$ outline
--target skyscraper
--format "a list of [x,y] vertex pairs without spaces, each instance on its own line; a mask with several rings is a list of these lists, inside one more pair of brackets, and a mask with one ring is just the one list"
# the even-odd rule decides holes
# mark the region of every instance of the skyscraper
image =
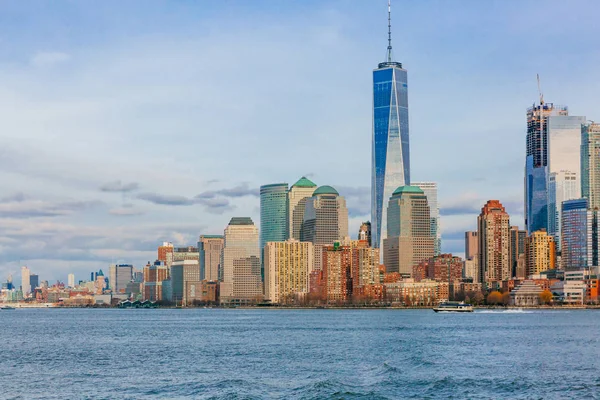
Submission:
[[300,242],[293,239],[283,242],[267,242],[264,249],[265,287],[265,297],[275,303],[289,303],[296,297],[304,296],[308,294],[309,288],[309,276],[313,269],[314,265],[314,258],[313,244],[309,242]]
[[547,227],[547,194],[548,164],[548,117],[553,116],[568,116],[568,108],[561,106],[556,106],[552,103],[544,103],[542,96],[539,105],[535,104],[527,110],[526,164],[525,169],[525,225],[528,233]]
[[525,261],[525,240],[527,236],[527,232],[523,230],[520,230],[518,226],[510,226],[510,251],[511,275],[514,277],[519,275],[517,273],[519,265],[519,262],[524,263]]
[[407,72],[403,67],[401,63],[393,61],[391,38],[391,13],[388,3],[388,37],[387,58],[385,62],[379,63],[378,68],[373,71],[373,110],[371,207],[372,241],[374,247],[382,248],[387,234],[387,208],[388,202],[393,193],[398,187],[410,184],[409,126],[408,121],[408,105]]
[[36,274],[30,274],[30,289],[33,293],[33,290],[39,286],[39,276]]
[[200,280],[217,281],[219,280],[219,273],[221,257],[221,253],[223,248],[224,239],[222,235],[201,235],[198,242],[200,273]]
[[224,231],[224,244],[221,263],[223,272],[223,278],[220,288],[220,298],[223,303],[251,303],[262,299],[263,290],[260,266],[259,233],[251,218],[245,217],[233,217]]
[[365,241],[366,241],[369,247],[373,246],[372,245],[371,225],[370,221],[367,221],[362,223],[359,229],[358,238],[358,240]]
[[421,188],[426,196],[430,208],[431,230],[432,237],[434,238],[434,255],[439,255],[441,252],[441,240],[440,217],[440,212],[438,202],[438,194],[437,183],[433,182],[414,182],[410,185]]
[[388,202],[387,217],[387,236],[384,242],[384,262],[387,272],[398,272],[404,276],[410,277],[414,266],[418,265],[421,261],[434,257],[434,238],[431,234],[431,220],[428,202],[423,190],[414,186],[402,186],[397,188]]
[[591,209],[600,208],[600,123],[590,122],[582,126],[581,149],[580,155],[581,159],[580,163],[581,167],[581,185],[582,197],[587,198]]
[[73,288],[75,287],[75,278],[74,274],[70,273],[69,275],[68,273],[68,287]]
[[109,287],[113,293],[125,293],[126,287],[127,289],[127,284],[131,282],[133,277],[133,265],[125,264],[118,264],[114,265],[109,265]]
[[287,230],[288,218],[287,213],[288,183],[277,183],[275,184],[264,185],[260,187],[260,241],[261,263],[261,275],[264,280],[264,263],[263,257],[265,242],[278,242],[285,241],[288,235]]
[[465,259],[477,258],[479,253],[478,248],[478,235],[476,231],[466,231],[465,234]]
[[174,250],[174,248],[173,243],[169,242],[163,242],[163,244],[162,245],[158,247],[157,253],[158,257],[157,260],[167,263],[168,254],[172,254]]
[[312,197],[306,201],[304,217],[301,233],[301,240],[313,243],[315,255],[314,256],[315,269],[320,270],[322,262],[322,250],[323,246],[330,245],[337,241],[341,241],[348,236],[348,211],[345,199],[333,187],[325,185],[320,187],[315,190]]
[[549,174],[548,191],[548,234],[554,236],[557,249],[557,252],[561,250],[560,242],[561,232],[562,201],[577,199],[581,198],[581,186],[576,172],[562,170],[558,172],[552,172]]
[[561,261],[563,269],[567,271],[579,270],[598,265],[599,240],[598,229],[598,211],[588,209],[588,199],[576,199],[566,201],[562,203],[562,216],[561,239],[562,246]]
[[488,284],[488,287],[495,283],[511,278],[512,268],[510,261],[510,224],[509,217],[501,203],[497,200],[489,200],[484,206],[478,218],[479,255],[480,281]]
[[31,293],[30,276],[30,270],[27,266],[22,266],[21,269],[22,280],[21,281],[21,289],[23,293],[24,297],[25,296],[29,293]]
[[300,240],[301,229],[303,224],[306,201],[312,196],[317,187],[314,183],[305,177],[301,177],[296,183],[292,185],[288,192],[288,196],[287,205],[288,209],[287,214],[288,219],[287,230],[287,238]]

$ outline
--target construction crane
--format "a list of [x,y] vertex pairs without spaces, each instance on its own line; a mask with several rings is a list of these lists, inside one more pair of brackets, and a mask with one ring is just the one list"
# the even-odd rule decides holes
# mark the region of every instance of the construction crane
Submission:
[[540,100],[540,105],[543,106],[544,104],[543,94],[541,90],[541,88],[539,74],[535,74],[537,75],[537,81],[538,89]]

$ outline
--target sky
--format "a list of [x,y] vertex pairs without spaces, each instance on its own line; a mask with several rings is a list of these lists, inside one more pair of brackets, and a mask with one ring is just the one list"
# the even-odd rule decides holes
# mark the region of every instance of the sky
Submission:
[[[385,59],[387,43],[387,4],[386,0],[218,1],[105,0],[101,2],[4,0],[0,6],[0,280],[11,274],[18,283],[22,264],[52,283],[74,272],[77,280],[89,278],[89,273],[116,263],[130,263],[139,268],[156,258],[156,247],[166,240],[179,246],[195,245],[200,234],[221,234],[232,216],[249,216],[259,224],[258,186],[278,182],[294,183],[304,174],[319,185],[332,185],[346,198],[350,213],[350,234],[355,238],[360,222],[370,219],[370,185],[372,118],[372,70]],[[411,170],[412,180],[438,182],[443,251],[464,254],[464,231],[476,229],[476,216],[487,199],[500,199],[511,216],[511,224],[523,226],[523,181],[527,108],[539,99],[536,74],[540,75],[545,101],[568,106],[571,114],[600,120],[600,49],[596,26],[600,3],[593,0],[559,1],[495,1],[393,0],[392,5],[393,55],[408,70]]]

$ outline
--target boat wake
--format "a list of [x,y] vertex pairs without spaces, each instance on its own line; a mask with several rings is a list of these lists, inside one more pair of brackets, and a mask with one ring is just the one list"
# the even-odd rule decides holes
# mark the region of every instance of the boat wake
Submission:
[[518,308],[520,309],[515,309],[495,310],[484,310],[476,311],[477,313],[496,314],[529,314],[534,312],[535,311],[522,309]]

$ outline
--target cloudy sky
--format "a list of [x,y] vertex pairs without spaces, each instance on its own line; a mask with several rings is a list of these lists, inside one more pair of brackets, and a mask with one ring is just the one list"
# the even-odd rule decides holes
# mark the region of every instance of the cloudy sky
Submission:
[[[0,3],[0,280],[11,272],[18,281],[20,265],[27,265],[44,280],[65,280],[70,271],[80,280],[115,261],[141,266],[156,257],[156,247],[166,239],[178,245],[194,245],[199,234],[221,234],[231,216],[250,216],[258,223],[257,189],[262,183],[293,182],[305,174],[319,184],[333,185],[348,199],[353,237],[361,220],[369,220],[371,111],[371,72],[386,55],[387,5],[385,0],[224,1],[145,0],[88,2],[64,0],[60,2],[7,0]],[[600,119],[600,48],[597,31],[597,1],[525,1],[393,1],[393,53],[409,72],[412,179],[439,182],[444,251],[463,253],[463,231],[475,228],[476,215],[486,199],[497,198],[507,206],[513,224],[523,225],[522,189],[525,141],[525,111],[537,98],[536,72],[540,74],[546,101],[569,105],[571,114]]]

